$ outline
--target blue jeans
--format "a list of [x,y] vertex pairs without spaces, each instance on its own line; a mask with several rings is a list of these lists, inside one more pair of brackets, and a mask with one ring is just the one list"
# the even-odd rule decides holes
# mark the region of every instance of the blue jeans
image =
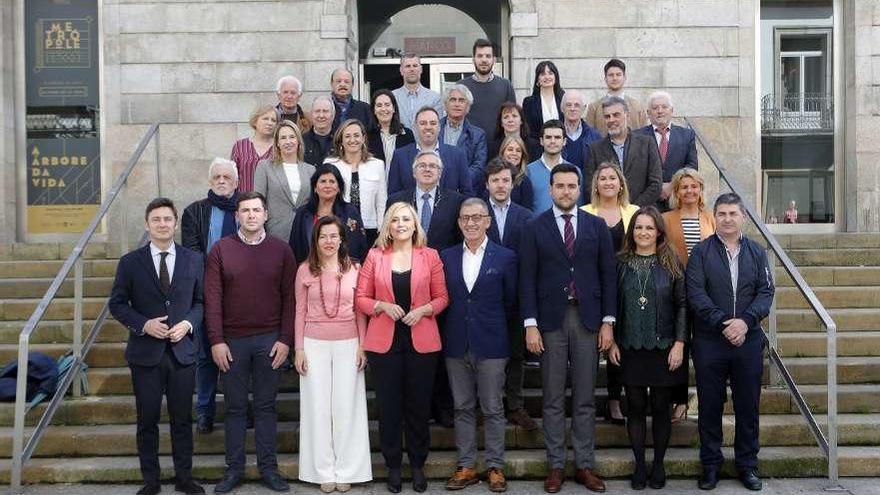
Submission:
[[197,360],[196,371],[196,388],[197,394],[196,409],[197,417],[206,417],[212,419],[215,417],[216,406],[215,401],[219,372],[219,370],[213,360],[211,352],[211,345],[208,339],[207,332],[203,322],[198,332],[198,337],[200,344],[200,348]]

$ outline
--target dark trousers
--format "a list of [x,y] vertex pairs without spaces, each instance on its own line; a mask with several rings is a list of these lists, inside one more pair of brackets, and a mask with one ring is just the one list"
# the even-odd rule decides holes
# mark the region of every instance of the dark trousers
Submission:
[[169,414],[173,461],[177,480],[191,479],[193,447],[192,422],[191,414],[195,375],[195,364],[180,365],[168,347],[158,366],[148,366],[130,365],[131,375],[137,410],[137,430],[136,439],[141,472],[146,484],[159,484],[160,470],[158,455],[159,443],[159,433],[158,424],[160,419],[163,393],[167,400],[167,410]]
[[512,411],[523,408],[523,391],[522,393],[524,372],[523,366],[525,349],[524,345],[524,330],[521,319],[508,321],[508,333],[510,353],[506,370],[506,377],[504,390],[506,398],[507,411]]
[[218,368],[214,362],[211,351],[211,345],[208,339],[205,325],[203,324],[197,334],[200,344],[200,348],[197,360],[196,369],[196,390],[197,394],[196,409],[197,416],[202,417],[214,418],[216,409],[215,402],[219,372]]
[[280,378],[280,371],[271,368],[272,359],[269,354],[278,337],[278,331],[238,338],[227,339],[233,358],[230,369],[223,376],[225,391],[226,414],[225,423],[225,444],[227,469],[229,473],[243,476],[245,465],[245,444],[249,387],[252,382],[252,389],[254,408],[254,427],[258,469],[261,475],[277,471],[276,445],[277,419],[276,402]]
[[383,354],[368,352],[368,361],[374,377],[373,381],[379,406],[379,430],[381,450],[387,467],[391,469],[400,469],[402,462],[401,424],[404,424],[405,442],[410,465],[417,468],[424,467],[430,446],[429,420],[430,416],[432,392],[440,353],[436,352],[423,354],[403,351]]
[[692,343],[699,407],[698,428],[700,436],[700,459],[704,466],[719,466],[723,463],[722,444],[722,418],[727,382],[729,378],[735,417],[735,438],[734,442],[735,464],[739,471],[757,468],[757,456],[759,449],[759,408],[763,367],[763,339],[760,332],[750,331],[741,347],[735,347],[722,337],[718,339],[701,338],[698,334]]

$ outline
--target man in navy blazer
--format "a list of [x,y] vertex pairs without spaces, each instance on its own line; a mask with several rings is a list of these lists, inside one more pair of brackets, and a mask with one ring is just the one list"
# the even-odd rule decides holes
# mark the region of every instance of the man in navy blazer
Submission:
[[594,394],[599,351],[606,351],[613,341],[613,326],[616,316],[616,267],[610,233],[604,221],[577,208],[577,202],[580,192],[580,175],[576,165],[559,164],[551,171],[550,184],[553,207],[535,217],[524,229],[520,246],[520,308],[526,330],[527,349],[542,356],[543,419],[549,474],[545,481],[545,490],[551,494],[559,491],[564,481],[565,452],[565,387],[570,364],[572,399],[572,445],[575,457],[576,481],[591,490],[601,492],[605,490],[604,482],[593,473],[595,466],[595,405]]
[[666,91],[656,91],[650,95],[648,102],[648,116],[651,124],[635,131],[650,137],[654,137],[657,144],[662,168],[662,186],[660,196],[657,204],[661,211],[669,211],[668,199],[671,194],[671,181],[674,174],[679,170],[686,167],[698,169],[698,156],[696,146],[695,132],[690,128],[675,125],[671,123],[674,109],[671,96]]
[[[344,120],[351,119],[356,119],[363,123],[366,129],[372,128],[373,122],[373,115],[372,110],[369,104],[354,98],[352,94],[353,82],[353,75],[348,69],[338,68],[331,73],[331,93],[335,111],[334,119],[331,129],[331,134],[335,132],[338,127]],[[320,165],[320,163],[314,163],[313,165]]]
[[119,262],[109,302],[110,314],[130,331],[125,356],[130,368],[137,409],[137,444],[141,471],[145,484],[137,493],[141,495],[160,494],[159,437],[158,423],[160,418],[163,391],[167,400],[177,491],[192,494],[204,493],[204,489],[192,480],[193,441],[191,412],[195,381],[195,365],[199,346],[195,334],[203,319],[203,294],[204,264],[201,254],[174,243],[174,235],[178,222],[178,214],[173,202],[166,198],[156,198],[146,207],[145,226],[150,238],[149,244],[124,255]]
[[446,116],[440,120],[440,127],[439,142],[457,147],[466,153],[468,170],[473,190],[477,191],[481,190],[485,180],[484,171],[487,159],[487,149],[486,132],[466,119],[473,101],[473,96],[469,89],[464,84],[455,84],[444,89],[443,100]]
[[463,151],[457,147],[444,144],[438,141],[440,129],[440,117],[436,110],[431,107],[423,107],[416,115],[416,142],[395,150],[388,173],[387,186],[389,195],[411,188],[415,188],[415,183],[412,166],[417,154],[422,151],[433,151],[439,153],[443,163],[443,172],[440,185],[443,189],[453,190],[466,196],[473,196],[472,183],[468,170],[467,157]]
[[445,316],[442,336],[445,361],[454,404],[455,437],[458,454],[458,468],[447,483],[447,489],[461,489],[480,480],[475,468],[477,445],[476,405],[478,397],[485,424],[485,458],[491,492],[507,489],[503,471],[506,418],[502,401],[508,352],[507,322],[517,299],[516,253],[489,240],[487,234],[491,221],[488,206],[481,198],[467,198],[461,205],[457,221],[465,242],[448,248],[441,253],[450,301]]

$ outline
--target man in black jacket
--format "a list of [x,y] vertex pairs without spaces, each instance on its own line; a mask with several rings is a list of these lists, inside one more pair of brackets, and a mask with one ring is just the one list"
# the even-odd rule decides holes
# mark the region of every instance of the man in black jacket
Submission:
[[759,449],[759,407],[763,366],[764,338],[760,323],[769,313],[775,290],[766,255],[762,247],[743,235],[744,209],[741,198],[732,192],[719,196],[714,205],[716,234],[697,244],[690,255],[686,273],[687,296],[694,316],[693,354],[700,411],[698,425],[703,476],[699,482],[699,489],[710,490],[716,486],[723,459],[722,449],[722,419],[726,387],[729,378],[735,414],[735,463],[741,482],[749,490],[760,490],[762,485],[757,473],[757,456]]
[[352,93],[354,81],[351,71],[343,68],[338,68],[331,73],[331,91],[335,108],[335,115],[332,128],[334,134],[340,123],[348,119],[355,119],[361,121],[367,129],[372,128],[373,118],[372,110],[369,104],[358,100],[353,97]]

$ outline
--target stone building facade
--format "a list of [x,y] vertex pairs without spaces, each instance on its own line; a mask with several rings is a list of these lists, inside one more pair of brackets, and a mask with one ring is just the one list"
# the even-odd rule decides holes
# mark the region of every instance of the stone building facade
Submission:
[[[316,95],[329,91],[329,72],[346,65],[359,74],[359,10],[386,4],[377,0],[104,0],[100,1],[102,177],[105,191],[125,165],[137,143],[151,123],[161,123],[158,139],[151,143],[129,185],[131,232],[140,225],[141,205],[155,193],[155,166],[159,159],[161,192],[183,205],[206,194],[208,165],[213,156],[228,156],[234,140],[249,134],[248,115],[257,104],[275,102],[274,85],[285,74],[298,75],[306,86],[302,104],[307,108]],[[505,74],[512,79],[520,99],[530,92],[535,64],[547,58],[556,61],[565,88],[584,90],[591,99],[604,94],[602,67],[611,56],[627,61],[628,93],[643,99],[656,88],[672,93],[677,116],[687,116],[711,142],[724,164],[755,203],[761,201],[761,125],[758,83],[760,0],[500,0],[502,46]],[[880,138],[880,0],[828,0],[833,5],[836,75],[837,151],[843,165],[835,164],[838,218],[832,228],[838,231],[880,232]],[[0,3],[0,52],[3,64],[0,85],[0,168],[0,193],[5,211],[0,218],[0,242],[30,240],[21,212],[24,153],[20,129],[24,120],[16,88],[21,82],[22,0]],[[711,191],[718,191],[719,181],[707,157],[701,155]],[[111,235],[119,230],[119,209],[106,227]]]

